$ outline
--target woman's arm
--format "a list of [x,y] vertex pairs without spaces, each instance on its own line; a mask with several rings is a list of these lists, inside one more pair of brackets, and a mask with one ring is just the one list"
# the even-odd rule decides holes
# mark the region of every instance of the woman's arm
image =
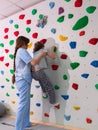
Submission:
[[40,60],[45,56],[46,56],[47,53],[46,52],[42,52],[38,58],[34,59],[31,59],[33,60],[29,63],[34,66],[35,65],[38,63],[39,63]]

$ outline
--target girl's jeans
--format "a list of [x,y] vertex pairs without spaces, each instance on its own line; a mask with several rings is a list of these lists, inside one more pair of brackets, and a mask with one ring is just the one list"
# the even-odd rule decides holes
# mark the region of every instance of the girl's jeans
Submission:
[[18,90],[19,94],[19,101],[18,110],[16,116],[15,130],[23,130],[27,127],[31,126],[30,119],[30,94],[31,84],[27,82],[27,81],[23,79],[24,80],[21,80],[17,82],[16,81],[16,86]]

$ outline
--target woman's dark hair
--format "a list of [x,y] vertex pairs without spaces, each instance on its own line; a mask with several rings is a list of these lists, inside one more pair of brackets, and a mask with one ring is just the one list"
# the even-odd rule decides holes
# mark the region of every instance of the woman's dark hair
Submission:
[[38,41],[38,42],[35,43],[34,46],[33,52],[35,52],[43,48],[44,47],[44,43],[43,45],[42,43]]
[[[14,58],[13,69],[15,73],[16,67],[15,66],[15,62],[16,54],[18,49],[25,45],[27,46],[30,41],[28,38],[23,36],[19,36],[16,40],[16,44],[14,54]],[[15,74],[13,74],[12,78],[12,82],[14,85],[15,81]]]

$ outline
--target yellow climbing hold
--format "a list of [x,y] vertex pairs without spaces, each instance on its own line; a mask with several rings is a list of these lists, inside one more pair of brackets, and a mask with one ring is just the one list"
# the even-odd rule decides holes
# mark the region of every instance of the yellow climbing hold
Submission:
[[13,103],[11,104],[15,104],[15,100],[10,101]]
[[30,111],[30,115],[33,115],[35,113],[32,111]]
[[80,107],[78,106],[74,106],[72,107],[76,110],[80,110]]
[[62,41],[64,41],[68,39],[68,37],[67,36],[59,35],[59,39]]
[[32,42],[28,43],[28,48],[31,48],[32,46]]

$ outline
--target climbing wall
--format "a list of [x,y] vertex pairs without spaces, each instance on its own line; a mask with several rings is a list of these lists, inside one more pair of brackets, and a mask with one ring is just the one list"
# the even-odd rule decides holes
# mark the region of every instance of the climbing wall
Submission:
[[50,122],[63,125],[68,125],[74,127],[82,128],[90,130],[98,130],[98,102],[97,104],[98,96],[98,37],[97,33],[98,9],[98,1],[96,0],[51,0],[53,1],[47,0],[40,3],[6,19],[0,22],[0,101],[5,103],[7,108],[7,113],[12,115],[16,114],[19,98],[19,94],[16,88],[16,86],[11,83],[11,77],[14,72],[13,69],[13,56],[16,38],[20,35],[24,35],[31,39],[28,48],[29,53],[32,55],[33,47],[34,43],[39,40],[44,44],[49,52],[51,46],[54,45],[56,46],[55,52],[56,54],[56,59],[53,61],[48,58],[48,64],[49,68],[46,72],[54,87],[56,93],[56,97],[59,104],[56,108],[51,107],[48,97],[42,97],[42,93],[41,88],[38,82],[32,79],[32,87],[30,96],[31,100],[31,108],[30,113],[31,119],[41,121]]

